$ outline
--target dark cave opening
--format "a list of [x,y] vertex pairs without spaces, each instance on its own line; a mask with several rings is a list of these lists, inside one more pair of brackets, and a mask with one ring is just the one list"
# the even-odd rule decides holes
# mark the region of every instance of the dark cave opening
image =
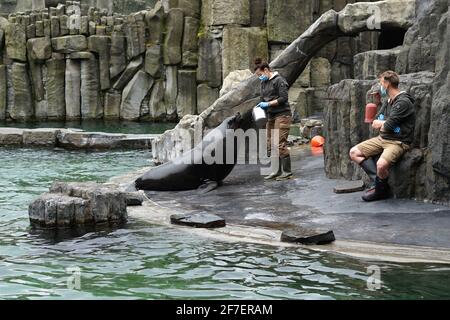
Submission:
[[381,31],[379,36],[378,43],[378,49],[381,50],[391,49],[396,47],[399,46],[403,45],[404,40],[405,36],[407,30],[400,28],[390,28]]

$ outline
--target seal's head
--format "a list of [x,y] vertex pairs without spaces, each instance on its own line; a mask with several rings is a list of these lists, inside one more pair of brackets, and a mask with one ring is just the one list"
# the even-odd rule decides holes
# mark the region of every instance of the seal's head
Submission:
[[228,124],[229,128],[234,130],[239,129],[247,130],[253,127],[254,125],[253,119],[251,111],[247,111],[243,115],[239,112],[233,117],[230,120]]

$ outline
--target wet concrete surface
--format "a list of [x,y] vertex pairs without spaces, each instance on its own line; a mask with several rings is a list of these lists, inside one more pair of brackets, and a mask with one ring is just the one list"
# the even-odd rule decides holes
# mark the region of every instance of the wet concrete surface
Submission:
[[150,199],[166,207],[175,209],[182,213],[207,213],[216,214],[226,219],[227,223],[274,228],[282,230],[298,226],[309,228],[333,230],[337,240],[353,240],[395,244],[450,248],[450,207],[430,204],[410,200],[392,199],[371,203],[362,202],[361,192],[346,194],[336,194],[332,191],[340,181],[327,179],[324,173],[322,155],[313,156],[307,147],[292,151],[294,180],[282,182],[265,182],[260,172],[260,165],[238,165],[220,188],[203,195],[198,190],[178,192],[145,192]]

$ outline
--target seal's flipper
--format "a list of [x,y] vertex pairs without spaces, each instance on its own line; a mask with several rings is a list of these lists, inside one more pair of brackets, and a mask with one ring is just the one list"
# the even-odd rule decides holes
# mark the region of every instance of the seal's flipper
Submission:
[[201,194],[205,194],[218,188],[220,184],[219,182],[213,181],[208,180],[198,188],[199,193]]

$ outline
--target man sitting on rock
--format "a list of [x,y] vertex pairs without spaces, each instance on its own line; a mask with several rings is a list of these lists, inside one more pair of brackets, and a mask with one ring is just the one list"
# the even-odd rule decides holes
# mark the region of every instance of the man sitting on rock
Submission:
[[[372,139],[363,142],[357,145],[350,150],[350,158],[362,167],[371,180],[372,184],[362,197],[364,201],[375,201],[389,198],[390,194],[388,182],[389,170],[392,165],[396,163],[409,148],[414,139],[415,119],[414,97],[405,92],[399,90],[399,76],[393,71],[387,71],[380,75],[381,96],[390,98],[382,106],[371,126],[376,130],[380,130],[380,135]],[[377,162],[373,158],[381,154]]]

